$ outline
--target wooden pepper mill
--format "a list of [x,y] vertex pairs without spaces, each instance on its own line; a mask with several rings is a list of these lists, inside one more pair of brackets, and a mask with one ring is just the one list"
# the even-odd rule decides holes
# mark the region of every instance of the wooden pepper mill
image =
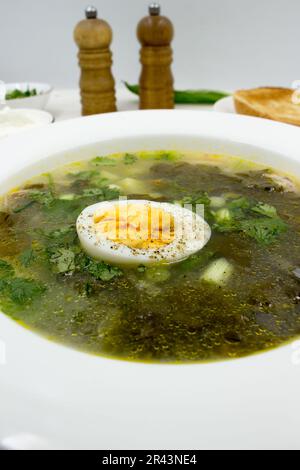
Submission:
[[172,59],[172,50],[170,45],[174,35],[173,25],[169,19],[160,15],[160,6],[156,3],[149,5],[149,12],[150,16],[143,18],[138,25],[137,32],[137,36],[142,46],[140,54],[140,59],[142,66],[142,70],[140,78],[140,109],[169,109],[174,108],[174,99],[173,78],[171,69]]
[[80,87],[81,91],[82,115],[89,115],[116,111],[115,82],[111,71],[112,63],[112,54],[109,47],[112,41],[112,29],[106,21],[97,18],[97,9],[93,7],[88,7],[85,11],[86,19],[79,22],[74,31],[74,39],[79,48],[79,52],[78,56],[81,69]]

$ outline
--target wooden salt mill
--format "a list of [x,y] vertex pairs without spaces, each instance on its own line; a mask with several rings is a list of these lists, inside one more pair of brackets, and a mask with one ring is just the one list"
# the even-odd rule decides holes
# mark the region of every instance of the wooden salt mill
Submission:
[[112,63],[112,54],[109,47],[112,41],[112,31],[110,26],[106,21],[97,18],[97,8],[90,6],[85,11],[86,19],[79,22],[74,31],[74,39],[79,48],[78,58],[81,70],[80,87],[81,91],[82,115],[88,115],[112,112],[116,111],[115,82],[111,71]]
[[143,18],[138,25],[137,32],[137,36],[142,46],[140,54],[140,61],[142,65],[142,70],[140,78],[140,109],[169,109],[174,108],[174,99],[173,78],[171,69],[172,59],[172,50],[170,45],[174,35],[173,25],[169,19],[160,15],[160,6],[156,3],[152,3],[149,7],[149,12],[150,16]]

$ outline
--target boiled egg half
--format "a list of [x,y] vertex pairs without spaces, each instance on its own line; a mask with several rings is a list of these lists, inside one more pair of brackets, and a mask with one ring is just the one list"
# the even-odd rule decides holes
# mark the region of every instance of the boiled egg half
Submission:
[[143,265],[158,263],[174,263],[179,262],[202,249],[207,243],[211,236],[211,229],[202,216],[190,210],[179,205],[141,200],[127,200],[123,200],[102,202],[88,207],[79,215],[77,222],[77,232],[83,249],[89,256],[112,264]]

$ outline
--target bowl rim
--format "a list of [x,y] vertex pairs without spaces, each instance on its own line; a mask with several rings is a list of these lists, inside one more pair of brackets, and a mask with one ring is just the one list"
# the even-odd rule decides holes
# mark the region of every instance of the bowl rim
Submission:
[[[2,390],[2,401],[9,407],[9,415],[0,403],[0,408],[8,420],[0,427],[0,439],[11,429],[20,426],[49,440],[50,447],[58,448],[61,442],[71,448],[80,444],[82,448],[182,448],[265,448],[288,447],[292,443],[299,448],[297,437],[300,421],[298,402],[300,376],[292,358],[295,351],[291,345],[256,355],[234,360],[203,364],[149,364],[121,361],[87,354],[50,341],[24,328],[0,313],[0,340],[5,341],[7,350],[7,364],[0,367],[0,382]],[[14,155],[12,159],[6,159],[0,177],[3,184],[18,172],[22,174],[30,165],[39,163],[60,152],[97,142],[110,142],[119,139],[143,138],[146,142],[156,135],[160,138],[192,137],[214,139],[222,139],[229,144],[253,146],[271,154],[268,159],[277,158],[282,167],[300,172],[300,156],[298,148],[300,128],[257,118],[218,113],[176,110],[172,111],[135,111],[80,118],[55,124],[46,128],[25,131],[16,138],[10,136],[0,141],[0,154]],[[279,411],[284,432],[279,432],[277,416],[273,411],[282,405]],[[138,423],[149,423],[138,436],[135,427]],[[43,420],[38,420],[37,413],[43,413]],[[24,410],[24,406],[31,410],[31,416]],[[76,419],[70,417],[76,411]],[[76,421],[78,428],[73,430]]]

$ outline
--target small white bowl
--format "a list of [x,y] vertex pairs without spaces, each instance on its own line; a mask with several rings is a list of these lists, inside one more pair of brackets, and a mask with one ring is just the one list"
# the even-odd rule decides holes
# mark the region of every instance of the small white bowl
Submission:
[[50,96],[52,88],[49,84],[32,82],[24,82],[20,83],[5,83],[6,93],[9,93],[17,89],[24,92],[28,90],[36,89],[37,95],[29,97],[23,98],[11,99],[6,101],[6,105],[11,108],[44,109],[46,106]]

